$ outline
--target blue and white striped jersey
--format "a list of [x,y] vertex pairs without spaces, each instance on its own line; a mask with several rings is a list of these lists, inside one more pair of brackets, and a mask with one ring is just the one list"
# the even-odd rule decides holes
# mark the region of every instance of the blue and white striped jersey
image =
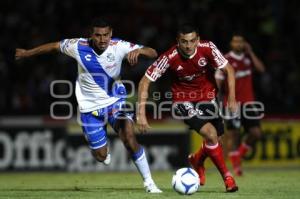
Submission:
[[89,45],[88,39],[84,38],[79,38],[77,39],[65,39],[60,42],[60,48],[61,52],[76,59],[78,66],[78,76],[76,82],[76,88],[75,92],[79,107],[80,112],[84,113],[93,111],[110,105],[117,101],[120,97],[116,95],[112,88],[114,83],[119,77],[121,70],[122,59],[131,51],[143,47],[140,45],[133,44],[129,42],[117,39],[112,39],[107,49],[99,56]]

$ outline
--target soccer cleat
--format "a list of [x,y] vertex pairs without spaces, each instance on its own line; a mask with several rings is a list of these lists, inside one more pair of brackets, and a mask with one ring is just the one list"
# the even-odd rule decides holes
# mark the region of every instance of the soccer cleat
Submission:
[[162,191],[156,186],[154,182],[146,183],[144,181],[144,186],[147,193],[162,193]]
[[226,176],[224,180],[225,185],[226,189],[226,192],[234,192],[238,191],[238,187],[235,182],[234,178],[231,176]]
[[229,158],[231,162],[234,172],[237,176],[242,176],[243,171],[242,173],[241,162],[241,158],[239,152],[235,151],[237,152],[230,152],[229,154]]
[[110,153],[108,153],[105,160],[103,162],[104,165],[109,165],[111,161],[111,157]]
[[206,178],[205,175],[205,168],[203,164],[204,163],[200,163],[199,160],[197,160],[194,154],[190,154],[188,157],[188,160],[190,164],[197,173],[198,173],[199,177],[200,184],[201,186],[205,185]]

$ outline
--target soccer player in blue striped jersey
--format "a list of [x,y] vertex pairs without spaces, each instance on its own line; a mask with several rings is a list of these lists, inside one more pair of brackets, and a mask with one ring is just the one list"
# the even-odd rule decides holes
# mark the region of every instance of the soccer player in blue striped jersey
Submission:
[[107,144],[107,136],[106,127],[108,122],[119,136],[129,153],[143,179],[146,192],[151,193],[160,193],[161,191],[155,184],[152,178],[145,152],[143,147],[139,145],[135,137],[132,114],[124,110],[126,90],[123,84],[118,80],[120,75],[122,61],[125,57],[131,65],[136,64],[140,55],[150,58],[154,58],[158,56],[154,49],[135,44],[122,40],[112,38],[112,26],[104,19],[95,19],[91,28],[92,30],[90,38],[65,39],[59,42],[48,43],[28,50],[22,49],[16,49],[15,59],[19,59],[47,53],[54,51],[58,51],[71,57],[77,61],[78,73],[78,77],[76,81],[76,89],[75,91],[81,117],[81,124],[83,131],[92,153],[96,160],[105,164],[110,164],[110,155]]

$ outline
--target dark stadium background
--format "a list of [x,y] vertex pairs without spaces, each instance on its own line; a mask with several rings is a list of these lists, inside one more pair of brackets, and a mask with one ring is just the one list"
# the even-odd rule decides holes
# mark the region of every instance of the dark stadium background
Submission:
[[[18,62],[14,61],[14,51],[16,47],[25,48],[30,48],[43,43],[69,38],[88,36],[87,28],[92,18],[104,15],[112,21],[114,29],[114,36],[153,47],[159,52],[163,52],[175,41],[174,32],[178,23],[186,20],[190,20],[199,26],[201,39],[212,40],[224,53],[228,51],[228,44],[231,34],[236,31],[243,32],[257,54],[264,62],[267,67],[266,73],[262,75],[255,74],[255,87],[257,99],[265,103],[267,115],[299,115],[300,86],[300,54],[299,45],[300,25],[299,1],[269,0],[254,0],[250,1],[234,0],[187,0],[183,1],[177,0],[154,0],[150,1],[130,0],[123,1],[111,0],[88,0],[82,1],[62,0],[27,0],[23,1],[11,0],[1,0],[0,5],[0,24],[1,30],[0,51],[0,115],[45,115],[49,114],[50,103],[58,99],[51,99],[49,85],[53,79],[65,79],[74,82],[76,78],[76,64],[72,59],[65,56],[49,55],[32,58]],[[131,68],[126,66],[122,77],[132,79],[137,83],[143,74],[147,65],[152,62],[143,63],[139,67]],[[165,84],[157,83],[154,89],[163,92],[167,90]],[[64,93],[64,88],[59,88],[57,92]],[[69,100],[75,103],[74,94]]]
[[[67,116],[68,119],[55,120],[50,117],[50,108],[54,101],[76,105],[75,95],[60,99],[51,97],[50,86],[54,80],[70,80],[74,86],[77,74],[76,62],[67,56],[58,54],[43,55],[18,61],[14,60],[15,48],[30,48],[48,42],[58,41],[67,38],[88,37],[88,26],[94,17],[105,16],[112,22],[115,37],[152,47],[161,53],[175,43],[175,31],[178,24],[184,21],[191,21],[199,27],[201,39],[213,41],[224,54],[229,50],[229,41],[233,32],[242,32],[250,43],[256,53],[266,65],[266,72],[262,74],[254,73],[254,84],[257,99],[264,103],[266,116],[262,121],[263,135],[243,161],[244,176],[235,178],[241,190],[233,194],[224,194],[225,189],[221,177],[209,160],[206,163],[207,184],[189,198],[253,198],[258,199],[273,198],[277,199],[288,198],[299,198],[300,176],[300,42],[300,1],[293,0],[103,0],[0,0],[0,198],[73,198],[97,198],[116,199],[123,198],[138,199],[147,197],[139,175],[117,135],[108,130],[109,144],[112,160],[109,166],[98,163],[92,156],[76,119],[76,106],[73,106],[73,117],[68,118],[69,112],[68,106],[56,106],[55,116]],[[137,138],[145,148],[154,179],[163,192],[158,198],[183,198],[171,188],[171,178],[177,168],[188,166],[187,159],[188,154],[198,149],[201,142],[199,135],[190,132],[183,123],[166,117],[162,120],[148,120],[152,128],[147,134],[137,134]],[[138,66],[132,67],[125,62],[122,73],[123,79],[133,80],[137,84],[148,66],[153,61],[140,58]],[[160,92],[162,97],[168,89],[169,79],[164,77],[151,87],[151,91]],[[56,94],[67,94],[69,90],[67,84],[59,84],[54,89]],[[152,100],[159,102],[166,100],[162,98]],[[136,102],[136,95],[129,100]],[[148,109],[149,117],[151,119],[151,109]],[[232,167],[227,160],[229,168],[232,172]]]

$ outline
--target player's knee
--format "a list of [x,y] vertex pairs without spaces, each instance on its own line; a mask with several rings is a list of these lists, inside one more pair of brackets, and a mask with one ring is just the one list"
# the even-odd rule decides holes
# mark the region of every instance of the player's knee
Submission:
[[107,155],[107,150],[92,150],[92,153],[94,157],[97,161],[102,162],[106,159]]
[[218,142],[218,137],[216,129],[211,125],[205,125],[205,126],[201,128],[201,131],[207,143],[212,144],[217,144]]

